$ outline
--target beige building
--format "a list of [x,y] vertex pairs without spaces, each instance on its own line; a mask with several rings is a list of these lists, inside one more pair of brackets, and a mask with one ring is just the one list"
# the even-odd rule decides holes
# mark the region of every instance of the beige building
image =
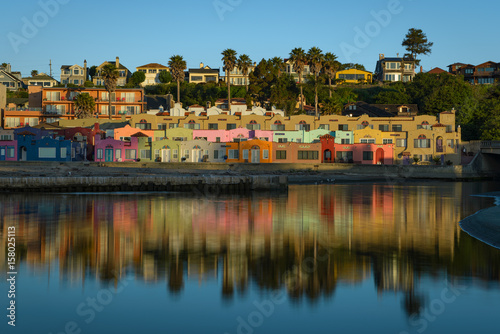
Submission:
[[218,83],[220,79],[220,73],[219,69],[213,69],[206,65],[200,62],[200,67],[197,69],[189,69],[187,73],[187,78],[189,83],[207,83],[211,82],[214,83]]
[[159,79],[159,76],[161,72],[169,71],[168,67],[161,64],[155,63],[151,63],[146,65],[140,66],[136,68],[136,71],[145,73],[146,78],[144,82],[140,84],[142,85],[140,86],[155,85],[161,83]]
[[72,84],[82,86],[87,80],[88,76],[87,67],[87,63],[85,59],[83,67],[77,64],[73,65],[65,65],[61,66],[61,73],[60,80],[61,84]]
[[56,80],[52,77],[44,73],[40,73],[36,75],[31,77],[27,77],[22,79],[25,85],[28,86],[36,86],[49,87],[53,87],[58,84],[57,80]]
[[101,72],[102,68],[106,65],[111,64],[115,66],[119,74],[119,77],[117,82],[117,86],[124,86],[128,81],[128,80],[131,76],[131,74],[129,70],[124,66],[120,63],[119,56],[118,58],[117,56],[115,61],[106,61],[99,66],[98,66],[96,70],[96,74],[93,78],[93,81],[94,85],[99,86],[104,86],[104,80],[102,76],[101,77]]

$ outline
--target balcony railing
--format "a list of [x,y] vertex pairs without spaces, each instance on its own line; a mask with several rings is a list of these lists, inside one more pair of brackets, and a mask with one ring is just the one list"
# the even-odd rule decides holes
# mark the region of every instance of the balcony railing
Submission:
[[41,108],[6,108],[5,111],[43,111],[43,109]]

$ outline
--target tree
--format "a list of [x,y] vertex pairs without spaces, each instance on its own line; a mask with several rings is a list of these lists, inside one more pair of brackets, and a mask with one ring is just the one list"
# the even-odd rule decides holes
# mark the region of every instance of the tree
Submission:
[[331,52],[327,52],[324,56],[324,67],[323,69],[329,81],[329,96],[331,99],[332,95],[332,80],[335,79],[336,73],[338,70],[340,66],[340,64],[337,60],[337,56]]
[[324,57],[322,50],[317,47],[312,47],[307,54],[307,60],[310,66],[311,72],[313,73],[314,77],[315,102],[315,113],[316,117],[319,117],[318,104],[318,87],[320,84],[319,76],[321,71],[323,67]]
[[228,93],[228,108],[230,111],[231,107],[231,103],[230,82],[230,73],[234,68],[236,65],[237,60],[236,55],[237,57],[237,53],[235,50],[231,49],[225,49],[221,54],[223,55],[222,60],[224,64],[224,70],[226,73],[226,77]]
[[101,75],[104,80],[105,89],[108,91],[108,102],[109,100],[108,109],[109,119],[112,120],[112,93],[114,93],[116,89],[117,83],[119,76],[119,74],[114,65],[110,64],[105,64],[101,70]]
[[341,64],[339,68],[341,70],[355,69],[359,70],[366,71],[364,65],[356,63],[344,63],[346,64]]
[[93,98],[87,93],[81,93],[76,96],[74,100],[74,104],[76,112],[76,118],[81,119],[87,118],[91,118],[93,115],[95,108],[95,103],[94,98]]
[[[252,66],[252,61],[248,55],[244,54],[242,54],[238,59],[236,65],[245,77],[248,75],[250,67]],[[245,83],[246,91],[248,91],[248,83]]]
[[328,98],[323,104],[322,109],[322,113],[325,115],[342,115],[343,105],[339,96],[335,93],[332,97]]
[[302,112],[303,108],[303,94],[302,79],[302,75],[307,59],[305,51],[301,48],[294,48],[290,53],[290,60],[293,64],[294,71],[298,74],[299,78],[300,94],[301,94],[300,101],[300,109]]
[[407,49],[408,54],[404,55],[408,57],[412,60],[414,60],[416,65],[420,65],[420,60],[416,58],[419,55],[425,55],[431,53],[431,47],[433,46],[433,42],[429,42],[425,34],[419,29],[411,28],[406,35],[404,41],[403,39],[402,45]]
[[93,78],[96,74],[97,70],[97,66],[94,65],[89,68],[88,73],[90,77],[91,80],[93,80]]
[[130,81],[134,86],[138,86],[145,81],[146,77],[145,73],[140,71],[137,71],[133,73],[130,79]]
[[171,73],[168,71],[163,71],[159,74],[158,78],[161,83],[168,83],[172,82],[173,79]]
[[90,88],[95,86],[94,85],[92,81],[85,81],[84,83],[84,87]]
[[173,78],[177,83],[177,102],[180,103],[180,82],[183,81],[185,76],[184,71],[186,68],[186,62],[181,55],[173,55],[170,59],[168,63],[169,68],[170,66],[170,71]]
[[282,58],[278,57],[273,57],[270,61],[275,68],[277,69],[277,74],[279,78],[285,69],[285,64]]
[[39,72],[37,71],[39,70],[32,70],[31,73],[32,78],[33,77],[37,76]]

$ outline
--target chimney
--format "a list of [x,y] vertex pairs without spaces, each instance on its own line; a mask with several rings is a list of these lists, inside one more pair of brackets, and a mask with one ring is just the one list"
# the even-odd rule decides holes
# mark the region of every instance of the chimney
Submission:
[[88,71],[87,70],[87,62],[88,61],[84,60],[84,74],[83,72],[84,76],[84,82],[87,81],[87,75]]
[[204,68],[204,64],[202,61],[200,64],[200,69],[203,69]]
[[397,57],[399,58],[399,53],[397,53]]
[[119,63],[119,57],[116,57],[116,68],[118,69],[120,64]]
[[7,73],[11,73],[11,65],[9,62],[6,67],[6,71]]
[[385,58],[385,55],[383,54],[379,54],[379,60],[381,60]]
[[423,71],[423,66],[420,66],[420,73],[424,72]]

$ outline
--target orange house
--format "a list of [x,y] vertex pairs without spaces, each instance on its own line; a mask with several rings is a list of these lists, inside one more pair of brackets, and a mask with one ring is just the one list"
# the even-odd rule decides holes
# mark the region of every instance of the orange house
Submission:
[[231,163],[272,163],[272,142],[256,139],[246,141],[226,143],[226,152],[227,158],[226,162]]

